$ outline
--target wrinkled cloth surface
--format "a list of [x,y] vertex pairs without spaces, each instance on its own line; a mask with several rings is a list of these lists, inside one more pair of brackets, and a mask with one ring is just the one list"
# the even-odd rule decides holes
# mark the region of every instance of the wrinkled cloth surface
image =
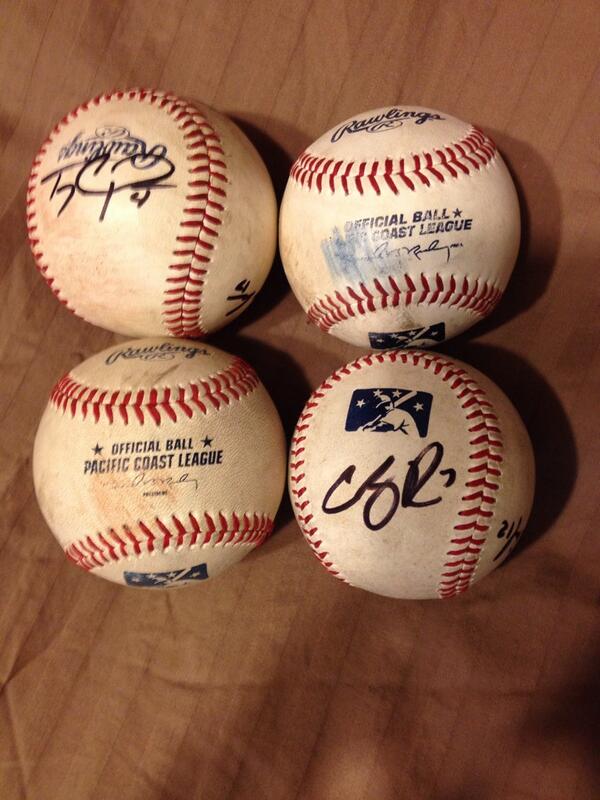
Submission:
[[[0,796],[4,800],[292,800],[386,800],[396,798],[443,800],[591,800],[600,796],[598,748],[598,438],[595,430],[600,386],[598,338],[598,89],[600,41],[597,8],[592,1],[539,3],[329,2],[83,2],[0,3],[0,279],[2,290],[0,319]],[[439,349],[482,370],[510,396],[530,432],[537,459],[537,491],[530,525],[510,560],[463,596],[447,601],[394,601],[351,588],[328,575],[308,549],[285,499],[272,538],[215,582],[173,593],[136,592],[92,577],[67,562],[39,512],[31,483],[31,451],[37,424],[55,380],[81,360],[120,339],[77,318],[56,301],[35,268],[25,233],[25,189],[32,159],[53,124],[68,110],[100,92],[131,86],[160,87],[207,103],[232,116],[260,150],[280,198],[292,160],[325,129],[359,111],[400,102],[438,108],[478,125],[496,140],[518,184],[524,227],[520,258],[505,295],[493,316]],[[247,359],[257,370],[279,408],[288,436],[312,388],[360,351],[308,325],[277,260],[265,288],[251,309],[210,341]]]

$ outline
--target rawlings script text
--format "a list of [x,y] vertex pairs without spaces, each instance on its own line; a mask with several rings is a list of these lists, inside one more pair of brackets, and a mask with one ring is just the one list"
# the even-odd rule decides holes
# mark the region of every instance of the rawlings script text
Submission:
[[204,348],[182,345],[176,345],[168,343],[164,343],[160,345],[137,348],[130,347],[123,349],[114,351],[108,355],[105,361],[106,365],[110,365],[121,359],[138,359],[147,361],[152,360],[171,360],[175,358],[176,354],[182,354],[184,358],[190,359],[197,355],[209,355],[209,351]]
[[82,132],[75,135],[72,140],[59,149],[58,162],[75,158],[89,161],[101,156],[114,156],[119,155],[128,157],[137,153],[145,154],[147,150],[145,142],[141,139],[132,136],[125,127],[105,126],[97,129],[93,135],[83,138]]
[[346,134],[351,134],[361,132],[375,133],[400,127],[407,121],[413,122],[418,125],[422,125],[431,120],[440,120],[445,119],[441,115],[424,111],[409,111],[394,107],[389,109],[384,113],[364,119],[355,119],[339,127],[332,135],[331,142],[337,142]]

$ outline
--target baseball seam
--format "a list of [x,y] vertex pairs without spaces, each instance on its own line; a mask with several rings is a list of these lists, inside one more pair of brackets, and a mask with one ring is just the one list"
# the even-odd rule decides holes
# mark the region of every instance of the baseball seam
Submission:
[[35,157],[28,183],[26,207],[28,238],[37,268],[57,299],[72,312],[85,319],[56,285],[39,239],[35,206],[38,183],[38,171],[49,146],[66,125],[93,106],[98,106],[102,103],[125,99],[156,104],[177,122],[179,129],[183,131],[188,153],[188,192],[185,198],[184,217],[179,224],[180,229],[173,254],[177,262],[169,265],[163,304],[163,321],[167,332],[174,336],[197,337],[205,334],[201,320],[202,295],[207,269],[222,220],[226,193],[223,187],[227,182],[226,170],[221,143],[215,131],[195,107],[172,94],[143,89],[132,89],[101,94],[71,111],[57,123]]
[[250,512],[239,515],[234,512],[218,512],[214,516],[208,513],[196,514],[190,512],[183,520],[173,514],[168,523],[156,517],[150,524],[140,520],[134,525],[122,525],[120,533],[114,528],[74,541],[64,547],[65,555],[78,566],[88,571],[124,559],[131,559],[145,555],[162,554],[175,550],[202,548],[209,546],[260,545],[272,533],[273,521],[268,515]]
[[[401,276],[387,276],[387,280],[376,278],[370,285],[362,282],[356,287],[346,286],[345,290],[337,290],[333,293],[317,299],[309,306],[307,313],[308,319],[324,331],[328,333],[333,326],[350,318],[387,308],[406,306],[432,305],[452,307],[484,317],[490,314],[502,296],[502,289],[479,279],[471,280],[466,276],[458,280],[453,275],[443,276],[438,273],[429,278],[423,274],[420,275],[420,286],[409,274],[405,273]],[[400,286],[403,279],[407,288]]]
[[303,152],[293,164],[290,174],[291,179],[309,190],[315,190],[320,193],[327,187],[331,193],[343,191],[347,196],[352,190],[364,195],[366,189],[373,190],[378,196],[384,188],[397,195],[403,190],[415,191],[420,186],[431,186],[433,182],[444,183],[448,178],[455,179],[481,169],[491,163],[498,153],[495,143],[476,127],[471,127],[465,137],[446,146],[400,158],[387,158],[370,161],[348,161],[317,156],[309,151]]
[[399,361],[432,370],[445,382],[449,382],[465,414],[472,451],[469,456],[468,478],[444,561],[438,585],[438,595],[444,599],[466,591],[473,582],[479,562],[479,557],[486,541],[501,476],[503,441],[496,414],[484,390],[461,368],[448,359],[433,354],[416,351],[393,350],[365,356],[337,370],[313,392],[299,420],[293,435],[289,462],[290,490],[297,520],[307,541],[325,568],[336,577],[350,583],[332,559],[315,523],[310,500],[307,495],[306,473],[303,469],[306,459],[306,441],[314,411],[327,391],[357,370],[379,363]]
[[190,418],[196,413],[207,414],[210,408],[218,409],[251,393],[259,384],[258,377],[252,368],[240,358],[235,358],[228,368],[205,378],[190,382],[183,386],[142,389],[126,389],[114,390],[86,385],[81,383],[69,373],[58,381],[50,395],[50,402],[57,410],[70,413],[72,417],[79,413],[84,420],[89,414],[97,424],[103,416],[112,425],[116,414],[127,425],[132,414],[142,426],[147,419],[159,426],[164,417],[176,421],[180,415]]
[[172,335],[182,337],[197,337],[206,334],[201,321],[201,304],[208,268],[219,232],[225,207],[222,203],[226,197],[224,186],[228,182],[224,154],[220,140],[215,131],[193,106],[187,104],[176,116],[177,121],[185,120],[179,127],[185,131],[184,139],[189,140],[188,147],[189,174],[187,202],[193,204],[183,209],[187,218],[179,223],[183,230],[176,238],[177,244],[173,254],[179,261],[170,265],[169,270],[172,274],[166,279],[170,287],[165,291],[164,310],[165,325]]

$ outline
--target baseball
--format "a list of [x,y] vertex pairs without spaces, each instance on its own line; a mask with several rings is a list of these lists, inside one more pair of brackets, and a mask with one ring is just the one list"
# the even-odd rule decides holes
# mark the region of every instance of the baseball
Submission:
[[516,189],[495,144],[480,130],[445,113],[425,108],[405,106],[367,111],[332,128],[301,154],[292,167],[280,213],[280,247],[287,278],[310,320],[323,330],[351,343],[376,349],[429,346],[458,334],[491,312],[501,297],[515,263],[520,238],[520,216]]
[[58,381],[41,420],[35,441],[33,463],[35,492],[44,517],[71,562],[110,581],[137,587],[164,587],[181,586],[213,578],[246,555],[270,534],[285,482],[285,439],[277,411],[253,369],[245,362],[211,346],[193,341],[160,337],[120,343],[88,359]]
[[289,466],[289,490],[298,524],[321,563],[334,575],[352,585],[382,595],[407,599],[448,598],[465,591],[501,563],[520,540],[530,512],[534,487],[534,461],[529,438],[519,416],[504,394],[486,377],[466,364],[429,351],[389,351],[364,356],[335,371],[312,395],[298,421],[291,446]]
[[233,122],[206,106],[162,92],[138,89],[101,95],[73,110],[57,124],[35,158],[29,181],[27,211],[29,239],[36,264],[57,298],[76,314],[94,324],[128,336],[161,335],[196,338],[222,327],[247,308],[264,282],[273,260],[276,242],[276,202],[268,172],[252,145]]

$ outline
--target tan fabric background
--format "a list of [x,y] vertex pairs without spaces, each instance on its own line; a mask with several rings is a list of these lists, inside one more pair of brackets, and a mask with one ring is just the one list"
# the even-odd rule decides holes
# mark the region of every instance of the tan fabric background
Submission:
[[[597,423],[600,383],[598,339],[600,14],[595,0],[511,2],[361,2],[357,0],[113,2],[1,1],[0,6],[0,355],[0,493],[0,798],[6,800],[175,800],[276,799],[590,800],[600,796],[598,745],[598,560]],[[90,577],[67,564],[37,509],[30,476],[32,439],[49,391],[59,374],[117,339],[76,319],[57,304],[35,270],[25,237],[24,194],[31,159],[52,123],[72,107],[101,91],[133,85],[156,86],[207,102],[233,116],[258,146],[281,193],[292,158],[326,128],[360,110],[398,102],[433,106],[479,124],[496,139],[518,182],[526,224],[521,256],[505,298],[492,318],[441,348],[488,373],[514,401],[530,430],[538,460],[538,490],[531,524],[514,558],[462,598],[447,602],[399,602],[367,594],[334,581],[310,555],[285,501],[273,539],[215,583],[173,594],[136,593]],[[311,388],[358,351],[307,325],[277,262],[261,297],[247,314],[212,341],[250,360],[270,390],[289,432]]]

